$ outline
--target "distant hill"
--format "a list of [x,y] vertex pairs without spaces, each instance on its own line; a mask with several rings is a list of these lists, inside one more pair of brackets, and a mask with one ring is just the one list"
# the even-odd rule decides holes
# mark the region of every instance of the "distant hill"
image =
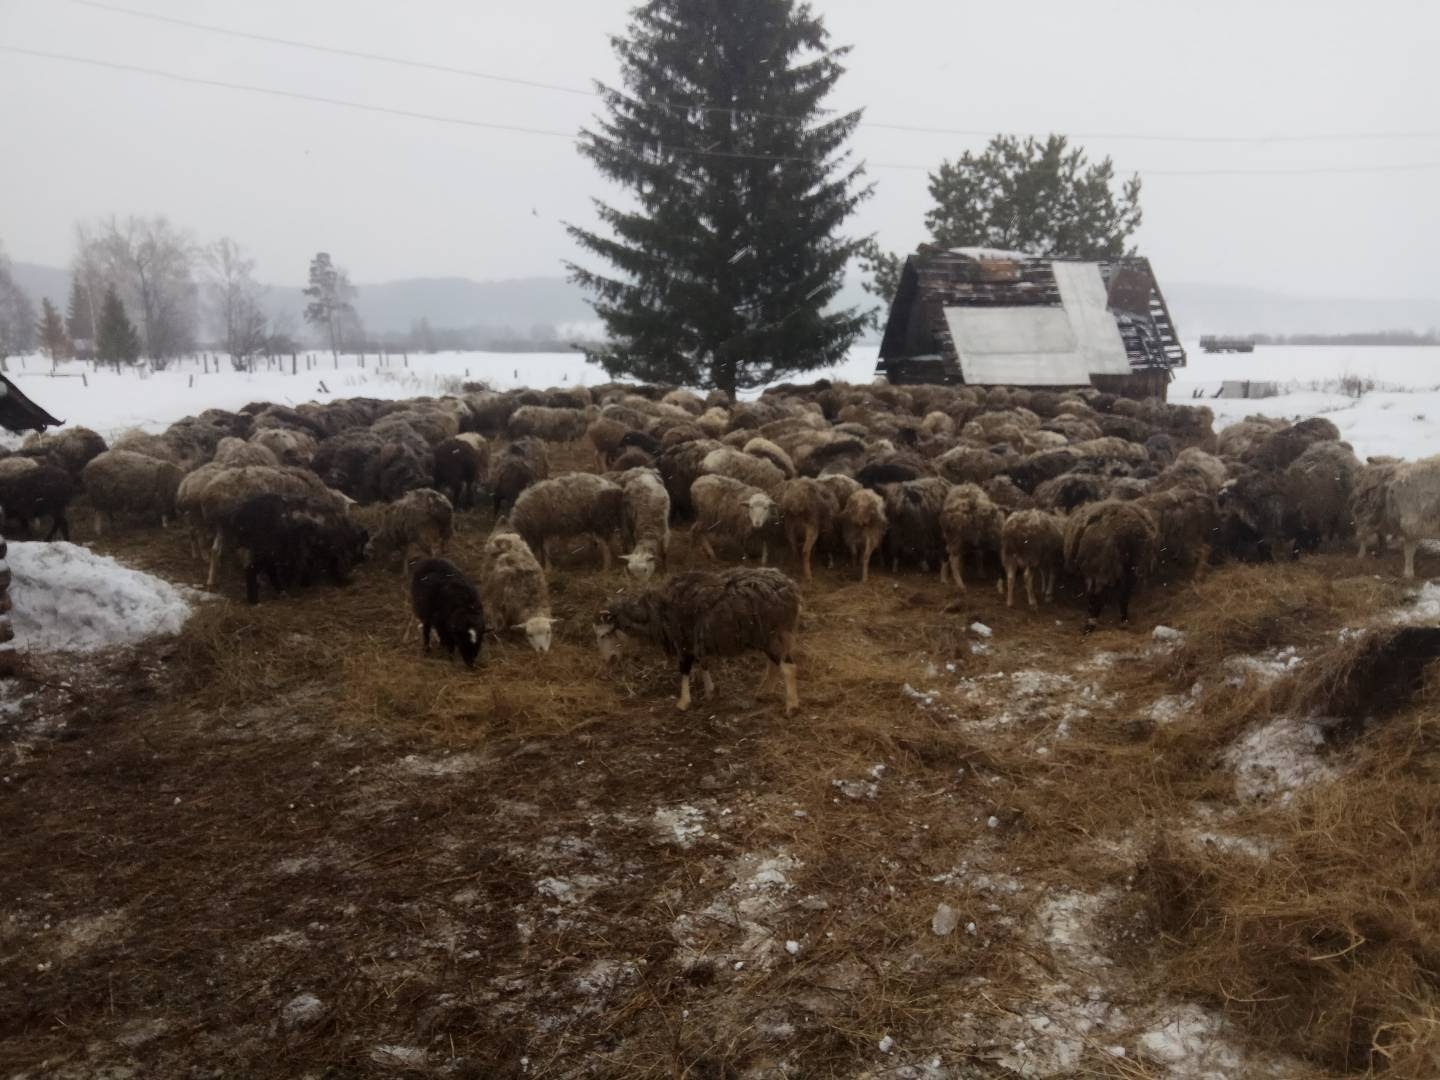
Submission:
[[1337,334],[1391,330],[1426,331],[1440,326],[1440,298],[1347,299],[1291,296],[1238,286],[1161,282],[1165,297],[1182,338],[1191,339],[1204,334]]
[[70,288],[70,275],[68,271],[36,264],[14,262],[12,266],[14,279],[23,291],[32,298],[38,310],[41,299],[47,297],[63,312],[68,301]]

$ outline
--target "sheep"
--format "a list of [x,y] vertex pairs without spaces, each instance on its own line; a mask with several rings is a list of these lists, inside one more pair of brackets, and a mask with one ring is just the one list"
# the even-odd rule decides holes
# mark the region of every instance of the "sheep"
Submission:
[[884,499],[879,493],[865,489],[860,489],[851,493],[841,509],[840,518],[841,533],[853,561],[859,560],[862,584],[868,580],[868,568],[873,555],[883,542],[887,526]]
[[241,504],[227,524],[235,545],[247,552],[246,579],[247,601],[253,605],[259,601],[259,575],[263,570],[277,594],[286,585],[308,585],[315,572],[326,571],[338,586],[346,583],[350,570],[363,560],[369,534],[332,508],[307,498],[268,492],[252,496]]
[[488,469],[489,459],[488,448],[480,436],[470,433],[445,439],[434,448],[434,462],[432,472],[432,485],[434,489],[448,492],[451,502],[456,509],[474,505],[476,487]]
[[466,393],[464,400],[469,409],[470,418],[468,425],[468,429],[487,437],[498,436],[505,428],[511,415],[518,406],[512,397],[490,391]]
[[629,575],[642,579],[650,578],[658,566],[662,571],[668,566],[670,497],[656,470],[642,467],[616,476],[622,490],[621,531],[622,557]]
[[597,614],[594,629],[601,656],[608,660],[619,654],[624,639],[637,638],[656,645],[677,658],[681,680],[677,707],[684,712],[691,705],[690,672],[698,667],[707,698],[714,693],[714,683],[707,666],[712,658],[736,655],[755,649],[764,653],[767,664],[757,695],[768,689],[777,668],[783,679],[786,716],[795,712],[799,705],[794,655],[801,602],[797,585],[776,569],[736,568],[717,572],[695,571],[680,574],[640,594],[618,594]]
[[1220,518],[1215,498],[1207,492],[1186,486],[1178,486],[1163,491],[1148,493],[1135,500],[1136,504],[1150,514],[1158,529],[1156,561],[1183,567],[1191,563],[1190,579],[1197,580],[1208,563],[1210,554],[1219,536]]
[[940,521],[940,515],[951,485],[943,479],[932,477],[888,486],[881,489],[888,526],[884,539],[884,550],[893,572],[898,572],[901,557],[928,567],[941,565],[946,559],[946,544]]
[[357,500],[365,502],[373,501],[376,495],[368,489],[367,476],[373,476],[372,461],[378,457],[385,444],[380,436],[367,429],[353,429],[339,433],[324,440],[318,445],[311,467],[327,486]]
[[1354,480],[1360,465],[1354,454],[1340,442],[1327,440],[1314,443],[1300,454],[1285,471],[1285,485],[1287,507],[1299,546],[1314,552],[1323,542],[1349,536],[1352,528],[1351,505]]
[[795,467],[790,455],[778,445],[766,438],[757,436],[749,439],[743,446],[744,453],[767,460],[778,469],[786,480],[793,479],[796,475]]
[[1397,457],[1371,456],[1357,471],[1354,480],[1351,499],[1351,514],[1359,543],[1358,554],[1363,559],[1371,542],[1375,545],[1378,552],[1383,552],[1387,538],[1396,531],[1388,516],[1386,494],[1389,484],[1401,462]]
[[404,434],[413,433],[422,439],[428,449],[460,433],[460,420],[454,413],[435,407],[405,407],[404,403],[395,403],[402,406],[395,411],[387,413],[373,423],[370,429],[387,439],[394,433]]
[[158,517],[163,528],[174,513],[176,493],[183,474],[177,464],[134,451],[113,449],[98,455],[85,465],[81,474],[83,487],[95,512],[96,535],[101,535],[107,518],[113,525],[118,512]]
[[71,539],[65,509],[79,491],[79,483],[68,471],[55,463],[53,458],[38,460],[17,456],[0,461],[0,506],[7,529],[14,521],[28,535],[32,518],[49,517],[52,523],[45,539],[53,540],[57,533],[67,542]]
[[[1016,575],[1023,571],[1028,606],[1033,610],[1038,607],[1035,585],[1036,574],[1040,577],[1041,594],[1046,601],[1052,601],[1057,572],[1063,560],[1064,534],[1062,518],[1042,510],[1031,509],[1018,511],[1006,518],[1001,530],[1000,555],[1004,573],[1004,585],[1007,607],[1013,607]],[[1002,583],[997,579],[997,590]]]
[[[497,526],[482,558],[479,587],[484,609],[496,634],[511,630],[523,631],[532,649],[540,653],[549,653],[552,642],[554,624],[558,621],[551,616],[548,588],[544,571],[532,552],[520,537],[503,526]],[[492,544],[499,537],[508,538]]]
[[1212,455],[1193,447],[1187,447],[1178,454],[1173,462],[1163,470],[1152,486],[1153,491],[1161,491],[1180,486],[1184,486],[1213,495],[1217,494],[1228,478],[1228,471],[1224,462]]
[[834,494],[819,479],[803,477],[788,480],[781,490],[777,504],[787,542],[792,552],[801,561],[803,580],[812,581],[811,557],[817,542],[833,533],[840,506]]
[[[361,490],[367,501],[391,501],[401,498],[408,492],[429,486],[433,480],[433,458],[427,445],[421,451],[413,443],[405,441],[383,441],[378,450],[365,461]],[[388,436],[382,436],[382,440],[388,440]]]
[[400,553],[399,572],[404,573],[411,559],[411,548],[418,546],[428,555],[443,555],[453,532],[453,505],[442,493],[430,488],[421,488],[409,492],[402,498],[385,506],[381,511],[377,529],[371,537],[366,551],[367,557],[374,558],[396,552]]
[[946,493],[939,519],[946,546],[948,561],[941,564],[941,582],[945,582],[947,565],[957,589],[964,591],[963,560],[967,550],[974,551],[977,573],[982,571],[985,550],[1000,552],[1004,512],[994,505],[981,488],[974,484],[962,484],[952,488]]
[[115,438],[110,445],[110,451],[121,450],[131,453],[141,454],[163,461],[178,463],[178,455],[174,447],[162,436],[145,432],[139,429],[129,429]]
[[[691,486],[690,501],[696,513],[691,533],[692,547],[698,541],[712,561],[717,561],[712,535],[737,543],[743,551],[750,536],[764,529],[774,512],[774,501],[769,495],[759,489],[725,476],[709,475],[697,478]],[[765,564],[769,549],[762,532],[761,541],[761,564]]]
[[691,487],[696,479],[703,475],[703,462],[710,452],[721,447],[720,442],[708,439],[685,443],[667,448],[662,452],[656,464],[671,500],[672,514],[677,521],[693,516],[694,508],[690,500]]
[[485,612],[479,591],[452,562],[442,558],[425,558],[414,564],[410,584],[411,610],[421,626],[422,655],[428,655],[432,627],[447,655],[454,656],[457,650],[466,666],[473,668],[480,653],[486,626]]
[[785,476],[781,469],[765,458],[756,457],[732,448],[719,448],[708,453],[702,463],[702,474],[725,476],[763,491],[773,498],[777,496],[785,481]]
[[795,454],[796,469],[801,475],[816,476],[827,470],[854,468],[862,464],[865,453],[865,444],[858,438],[848,435],[834,434],[824,442],[809,447],[802,452]]
[[317,440],[307,432],[275,427],[266,427],[255,430],[249,441],[270,450],[278,460],[280,464],[299,467],[310,467],[318,446]]
[[534,438],[527,437],[515,441],[506,446],[505,450],[492,458],[490,481],[494,511],[498,517],[512,507],[522,492],[532,485],[547,478],[549,474],[548,453],[543,442]]
[[216,447],[213,459],[214,463],[230,467],[253,466],[279,467],[281,463],[275,453],[265,444],[256,442],[248,442],[233,436],[226,436],[220,440]]
[[526,436],[532,436],[550,442],[569,442],[585,437],[590,418],[585,411],[571,408],[553,408],[537,405],[524,405],[511,414],[507,426],[507,434],[511,440]]
[[619,452],[622,438],[632,429],[626,424],[603,413],[586,428],[586,437],[595,451],[595,463],[597,469],[607,469],[611,461]]
[[1277,557],[1288,546],[1293,555],[1293,538],[1287,541],[1285,485],[1283,475],[1239,465],[1217,494],[1217,503],[1222,515],[1222,534],[1228,554],[1248,560],[1265,561]]
[[1099,476],[1074,472],[1069,472],[1045,481],[1036,486],[1033,493],[1034,505],[1042,509],[1067,513],[1085,504],[1102,500],[1108,496],[1110,485],[1107,480]]
[[623,489],[611,480],[589,473],[571,473],[540,481],[525,489],[516,500],[509,521],[548,570],[550,564],[546,542],[549,538],[589,534],[599,543],[603,561],[603,569],[608,572],[611,564],[610,537],[621,528]]
[[1108,500],[1084,505],[1066,523],[1064,550],[1066,568],[1083,576],[1088,604],[1084,633],[1094,631],[1108,593],[1115,593],[1122,625],[1129,622],[1129,603],[1138,579],[1149,571],[1154,564],[1159,532],[1154,517],[1133,502]]
[[107,449],[106,441],[92,430],[79,425],[57,432],[35,433],[28,437],[22,446],[21,453],[31,456],[45,457],[77,479],[86,464]]
[[1397,466],[1388,486],[1385,503],[1387,516],[1401,536],[1404,553],[1404,578],[1414,579],[1414,556],[1421,540],[1440,538],[1440,454],[1410,463]]
[[981,486],[991,501],[1008,513],[1024,509],[1034,508],[1034,502],[1031,496],[1022,491],[1009,476],[1001,474],[985,481]]

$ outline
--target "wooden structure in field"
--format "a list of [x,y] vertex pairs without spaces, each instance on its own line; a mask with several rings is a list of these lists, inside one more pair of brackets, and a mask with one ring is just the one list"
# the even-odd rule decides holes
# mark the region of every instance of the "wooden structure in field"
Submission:
[[1233,337],[1206,335],[1199,338],[1199,343],[1202,350],[1207,353],[1253,353],[1255,346],[1254,338],[1244,337]]
[[[32,431],[40,432],[51,426],[58,426],[64,422],[55,418],[21,392],[8,378],[0,373],[0,426],[13,433]],[[10,618],[11,602],[9,590],[11,574],[6,557],[8,552],[4,538],[0,535],[0,646],[13,641],[14,633]],[[14,652],[0,649],[0,678],[13,674]]]
[[975,248],[946,250],[924,244],[905,264],[885,328],[877,371],[894,383],[926,383],[1070,388],[1104,384],[1107,390],[1134,396],[1163,396],[1173,368],[1186,365],[1185,353],[1147,259],[1134,257],[1095,261],[1041,257]]

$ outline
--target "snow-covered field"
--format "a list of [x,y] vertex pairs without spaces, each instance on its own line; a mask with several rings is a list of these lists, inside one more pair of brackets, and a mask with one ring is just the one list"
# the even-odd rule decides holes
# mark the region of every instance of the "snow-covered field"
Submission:
[[[362,369],[355,356],[342,357],[338,370],[329,357],[316,353],[310,370],[303,355],[293,376],[289,367],[249,374],[184,361],[161,373],[93,371],[83,363],[61,364],[58,378],[49,378],[50,363],[37,355],[10,362],[10,372],[24,391],[67,423],[89,426],[108,437],[131,426],[153,431],[208,407],[235,409],[256,400],[292,403],[357,395],[396,398],[453,391],[466,380],[484,381],[497,389],[595,384],[608,380],[604,371],[577,354],[452,353],[410,355],[407,367],[397,358],[382,368],[371,355]],[[1171,402],[1186,403],[1201,394],[1222,425],[1252,414],[1291,417],[1325,415],[1335,422],[1360,455],[1391,454],[1413,459],[1440,451],[1440,347],[1259,347],[1254,354],[1208,356],[1189,343],[1190,366],[1180,372],[1168,395]],[[873,376],[877,348],[872,345],[854,349],[845,364],[805,376],[867,383]],[[1212,396],[1226,378],[1278,381],[1284,393],[1270,399],[1216,399]],[[1342,379],[1371,380],[1376,388],[1356,399],[1339,391]]]

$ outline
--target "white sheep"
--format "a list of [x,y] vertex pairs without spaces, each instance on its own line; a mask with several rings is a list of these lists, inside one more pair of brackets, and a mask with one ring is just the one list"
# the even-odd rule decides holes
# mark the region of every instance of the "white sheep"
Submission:
[[[773,515],[775,506],[773,499],[761,490],[726,476],[706,475],[695,480],[691,486],[691,501],[697,514],[692,529],[692,546],[697,541],[712,560],[717,560],[712,538],[717,535],[738,544],[743,549],[751,535],[763,530]],[[767,561],[768,549],[762,534],[761,565]]]
[[643,580],[652,576],[658,566],[662,570],[667,567],[670,538],[669,525],[671,501],[658,472],[650,468],[635,468],[618,475],[616,479],[622,488],[621,543],[626,552],[622,557],[629,575]]
[[842,535],[853,560],[859,559],[861,570],[861,583],[868,581],[868,568],[872,557],[883,541],[887,527],[887,521],[884,499],[879,493],[868,489],[860,489],[851,494],[841,510],[840,521]]
[[551,647],[554,624],[558,621],[552,617],[544,571],[528,545],[504,524],[497,526],[483,549],[479,587],[487,622],[497,634],[509,630],[523,631],[530,645],[536,652],[547,653]]
[[1389,484],[1386,497],[1387,516],[1401,535],[1404,553],[1404,578],[1415,578],[1414,559],[1419,543],[1427,539],[1440,539],[1440,454],[1397,467]]

